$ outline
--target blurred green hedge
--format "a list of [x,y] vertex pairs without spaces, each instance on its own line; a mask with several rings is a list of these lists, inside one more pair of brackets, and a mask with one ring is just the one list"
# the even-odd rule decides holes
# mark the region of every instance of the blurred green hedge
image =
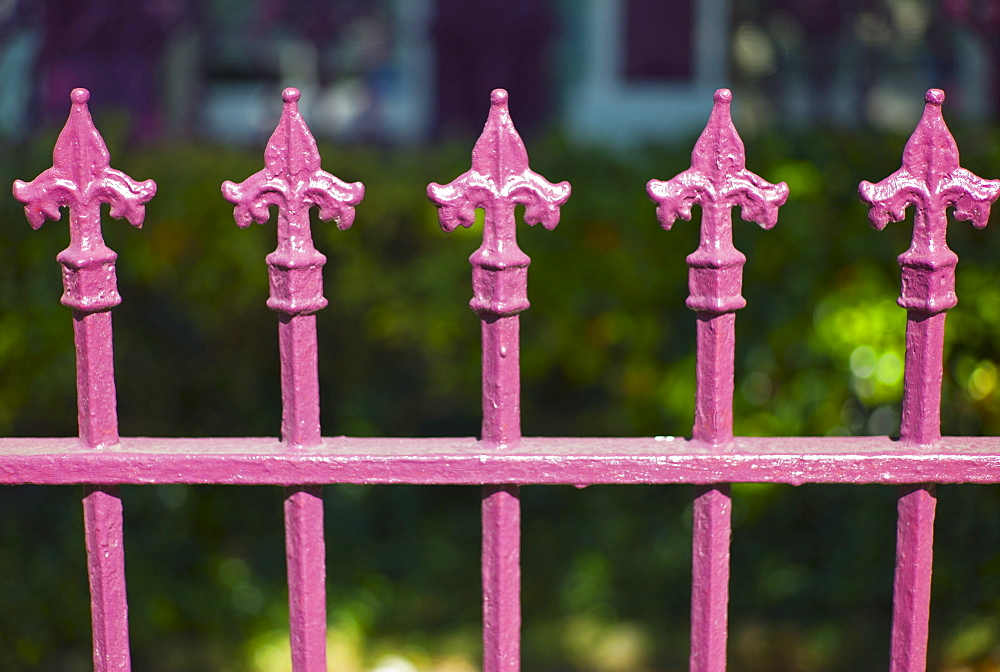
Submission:
[[[897,168],[905,137],[795,131],[747,138],[748,167],[770,181],[787,180],[792,195],[769,233],[734,216],[735,243],[748,257],[737,329],[735,432],[745,435],[887,434],[898,431],[905,312],[896,306],[899,254],[909,245],[909,222],[873,232],[856,193],[858,180],[878,180]],[[520,227],[520,246],[533,258],[528,289],[533,308],[521,317],[523,425],[525,435],[632,436],[688,433],[694,408],[694,315],[688,310],[685,256],[697,246],[697,223],[678,222],[670,232],[661,231],[643,187],[650,178],[667,179],[688,166],[691,142],[613,154],[551,137],[529,144],[533,169],[553,181],[569,180],[574,188],[556,231]],[[133,148],[101,120],[116,168],[159,184],[142,232],[104,216],[105,238],[117,253],[122,305],[114,311],[119,411],[122,435],[197,436],[276,435],[281,420],[275,317],[267,308],[266,254],[275,247],[274,223],[241,232],[218,188],[225,179],[241,180],[262,166],[262,151],[185,143]],[[481,229],[442,234],[424,191],[428,181],[447,182],[468,168],[471,142],[420,150],[321,146],[325,169],[368,190],[350,231],[314,220],[315,243],[328,257],[324,291],[331,304],[319,314],[322,421],[327,436],[475,436],[479,427],[479,330],[471,310],[469,254],[478,246]],[[686,665],[690,550],[689,487],[529,487],[524,490],[525,667],[562,671],[682,670]],[[877,670],[887,665],[894,531],[894,489],[886,486],[735,486],[731,658],[732,670]],[[124,488],[134,667],[143,670],[257,670],[287,663],[280,641],[286,621],[280,489],[166,486]],[[408,665],[445,672],[463,672],[478,659],[478,489],[466,488],[328,486],[326,490],[331,656],[347,671]],[[89,670],[89,620],[78,488],[1,488],[0,563],[4,600],[0,625],[0,669]],[[0,369],[0,431],[7,435],[72,435],[76,432],[71,320],[57,300],[62,289],[55,255],[69,240],[64,220],[31,232],[17,202],[0,198]],[[1000,662],[1000,509],[996,487],[942,487],[930,668],[994,669]],[[958,307],[949,313],[942,420],[945,434],[997,434],[1000,289],[996,275],[999,234],[958,223],[949,242],[959,254]],[[31,179],[50,164],[54,133],[0,153],[0,181]],[[1000,169],[1000,138],[990,130],[955,128],[965,167],[987,178]]]

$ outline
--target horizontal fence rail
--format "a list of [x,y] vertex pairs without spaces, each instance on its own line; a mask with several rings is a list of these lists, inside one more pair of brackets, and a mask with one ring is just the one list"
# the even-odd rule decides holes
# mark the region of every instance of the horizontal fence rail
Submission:
[[1000,437],[944,437],[932,448],[909,449],[889,437],[738,437],[722,452],[712,446],[678,437],[620,438],[522,438],[516,447],[499,452],[473,438],[368,438],[334,437],[311,449],[291,451],[276,438],[123,438],[117,447],[98,451],[81,449],[75,439],[6,438],[0,444],[0,484],[77,484],[95,480],[115,484],[155,484],[159,483],[277,485],[341,483],[366,484],[437,484],[460,485],[503,484],[636,484],[748,482],[800,485],[810,483],[894,484],[922,482],[1000,484]]
[[347,183],[321,169],[317,145],[298,109],[299,91],[286,88],[282,115],[265,151],[263,169],[241,182],[221,185],[239,227],[267,222],[276,205],[278,246],[269,256],[270,308],[277,312],[283,410],[280,438],[120,438],[118,434],[110,311],[118,302],[114,252],[103,243],[100,204],[110,204],[110,214],[139,227],[157,187],[150,179],[141,183],[110,167],[110,155],[90,116],[86,89],[72,91],[70,116],[55,146],[52,166],[31,182],[16,181],[13,190],[33,228],[69,209],[70,246],[56,257],[63,268],[63,304],[72,309],[77,358],[78,438],[0,438],[0,484],[82,484],[92,612],[94,665],[97,672],[128,671],[130,664],[120,485],[178,483],[286,486],[285,522],[292,664],[296,672],[326,671],[326,587],[322,484],[468,484],[482,486],[483,659],[485,672],[517,672],[520,667],[520,485],[694,484],[692,541],[691,672],[725,672],[726,663],[731,524],[730,483],[875,483],[900,485],[890,672],[923,672],[926,662],[936,483],[1000,483],[1000,437],[941,437],[939,428],[945,312],[955,305],[956,256],[946,244],[947,211],[982,228],[1000,191],[1000,181],[982,179],[960,167],[957,147],[942,118],[943,92],[927,91],[923,116],[905,147],[900,169],[878,183],[861,182],[860,194],[877,229],[914,211],[912,245],[898,260],[902,270],[900,306],[907,310],[904,389],[900,437],[733,437],[735,312],[743,307],[742,270],[747,258],[733,246],[731,210],[769,230],[790,191],[747,170],[745,149],[730,116],[731,91],[719,89],[707,126],[694,147],[690,168],[669,180],[651,180],[646,187],[663,229],[701,209],[700,244],[689,258],[689,306],[696,313],[697,347],[695,415],[691,437],[545,438],[521,436],[519,314],[528,308],[527,275],[530,259],[516,244],[515,207],[523,204],[525,222],[555,229],[571,185],[550,182],[530,169],[527,152],[511,120],[506,90],[493,90],[486,126],[473,151],[470,169],[449,183],[426,187],[445,231],[473,225],[477,208],[485,213],[482,245],[472,254],[472,309],[480,320],[482,339],[482,433],[471,438],[383,438],[323,437],[319,420],[316,312],[326,307],[321,269],[327,259],[313,247],[309,211],[317,206],[321,218],[347,230],[365,193],[362,183]]

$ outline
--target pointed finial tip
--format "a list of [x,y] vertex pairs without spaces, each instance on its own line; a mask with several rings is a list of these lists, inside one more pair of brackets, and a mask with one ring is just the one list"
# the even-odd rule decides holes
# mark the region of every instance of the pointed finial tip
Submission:
[[730,89],[724,88],[720,88],[715,92],[714,97],[714,101],[718,103],[729,103],[732,99],[732,93]]
[[502,105],[507,103],[508,99],[508,93],[505,89],[499,88],[493,90],[491,94],[491,101],[492,105]]
[[287,103],[297,102],[300,98],[300,92],[297,88],[289,87],[283,90],[282,97],[284,102]]
[[71,93],[71,101],[75,104],[83,104],[88,102],[90,97],[90,93],[87,89],[83,88],[75,88]]
[[926,103],[941,106],[945,99],[945,93],[939,89],[929,89],[925,95],[925,99]]

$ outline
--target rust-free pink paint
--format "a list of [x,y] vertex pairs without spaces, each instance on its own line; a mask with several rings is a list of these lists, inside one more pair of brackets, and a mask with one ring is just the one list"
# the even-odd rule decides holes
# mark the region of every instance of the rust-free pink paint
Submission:
[[[735,341],[735,311],[747,305],[742,295],[742,270],[747,258],[733,246],[731,209],[739,205],[743,218],[770,230],[775,225],[779,208],[789,196],[786,183],[772,184],[746,169],[745,147],[733,124],[730,112],[731,90],[721,88],[715,92],[713,109],[705,128],[694,147],[690,168],[667,181],[650,180],[646,191],[657,205],[656,214],[663,228],[669,230],[678,217],[691,220],[693,204],[699,205],[702,213],[699,248],[687,257],[690,294],[685,304],[697,314],[696,388],[693,439],[723,450],[733,439],[733,404]],[[729,569],[732,507],[728,482],[699,487],[693,505],[691,636],[690,672],[724,672],[726,668]]]
[[[25,205],[25,213],[31,226],[36,229],[47,219],[59,220],[61,206],[69,210],[70,246],[56,256],[63,268],[63,304],[73,310],[76,356],[79,439],[81,448],[107,450],[119,442],[115,388],[111,309],[120,303],[115,272],[116,253],[104,244],[99,211],[102,203],[109,204],[112,217],[125,219],[138,228],[144,223],[144,206],[157,191],[152,179],[141,183],[110,167],[110,154],[88,111],[89,92],[81,87],[72,91],[70,116],[57,140],[53,155],[53,165],[30,183],[15,181],[13,189],[15,197]],[[85,532],[91,597],[94,663],[96,672],[128,672],[130,664],[122,521],[122,504],[117,486],[87,485],[83,499]]]
[[[889,221],[902,221],[909,206],[915,208],[911,247],[898,257],[901,273],[901,295],[897,303],[907,310],[906,347],[900,442],[908,446],[931,446],[940,442],[940,415],[945,319],[947,310],[957,305],[954,274],[959,257],[946,246],[947,210],[950,206],[956,219],[969,220],[979,229],[988,222],[990,206],[1000,194],[1000,180],[985,180],[960,167],[958,147],[943,119],[941,108],[946,95],[937,88],[926,91],[924,112],[904,149],[901,168],[875,185],[863,180],[858,188],[862,199],[870,205],[869,218],[873,227],[883,229]],[[934,485],[929,484],[901,486],[898,502],[897,549],[895,576],[890,672],[921,672],[925,670],[929,623],[933,546],[933,528],[936,504]]]
[[[298,110],[299,90],[289,87],[283,91],[283,112],[265,151],[265,168],[238,184],[228,181],[221,186],[224,197],[235,205],[234,216],[239,227],[247,227],[253,222],[266,223],[270,217],[269,206],[277,206],[277,249],[266,257],[271,288],[267,306],[279,313],[279,342],[282,396],[281,442],[291,451],[319,445],[321,441],[316,319],[314,314],[328,304],[323,295],[322,268],[327,259],[313,247],[309,210],[317,206],[321,220],[335,220],[339,229],[348,229],[354,221],[354,206],[362,200],[365,190],[361,183],[346,183],[321,169],[317,144]],[[289,595],[292,662],[294,672],[326,672],[326,594],[322,488],[318,485],[296,485],[288,488],[285,504],[286,549]]]
[[[512,122],[508,107],[508,92],[498,88],[491,93],[489,113],[485,127],[473,150],[471,169],[446,185],[430,183],[426,193],[439,210],[440,223],[445,232],[472,225],[477,207],[485,210],[483,242],[470,258],[474,296],[469,305],[480,318],[482,338],[482,445],[501,452],[516,447],[521,442],[520,412],[519,314],[528,308],[527,273],[530,259],[516,243],[515,205],[525,205],[525,221],[552,230],[559,222],[560,207],[570,197],[569,183],[552,184],[530,169],[526,149]],[[482,498],[482,559],[484,672],[517,672],[520,668],[520,504],[518,486],[508,484],[484,486]]]
[[117,436],[110,310],[119,303],[114,270],[116,255],[102,241],[99,204],[110,203],[112,216],[139,226],[156,185],[134,180],[110,167],[108,152],[89,115],[86,90],[73,90],[70,117],[54,148],[53,166],[29,183],[17,181],[13,188],[34,228],[70,209],[70,246],[56,257],[63,266],[63,303],[73,310],[77,356],[79,438],[0,438],[0,484],[83,484],[96,672],[126,672],[130,669],[120,483],[267,484],[287,486],[285,509],[292,659],[295,672],[325,671],[325,552],[321,496],[324,483],[482,484],[484,668],[488,672],[518,672],[520,664],[520,485],[691,483],[699,487],[694,507],[691,672],[724,672],[726,661],[731,501],[729,483],[892,483],[900,486],[890,672],[924,672],[933,556],[934,483],[1000,483],[1000,437],[940,437],[940,401],[945,311],[955,305],[955,254],[946,247],[947,210],[981,228],[1000,192],[1000,182],[979,178],[960,167],[957,147],[941,116],[942,91],[927,91],[925,112],[904,151],[901,169],[878,183],[862,182],[860,189],[876,228],[903,219],[907,206],[914,205],[913,244],[899,259],[903,274],[900,304],[908,314],[901,437],[735,437],[732,430],[735,312],[742,307],[742,268],[746,258],[732,245],[731,208],[765,228],[772,227],[789,190],[747,171],[744,147],[728,114],[732,93],[721,88],[687,170],[669,180],[648,183],[661,226],[669,228],[677,217],[689,219],[695,203],[702,209],[701,242],[689,258],[689,306],[697,314],[697,388],[692,437],[585,438],[521,437],[518,318],[527,307],[527,257],[516,244],[514,207],[523,204],[527,223],[554,229],[570,192],[568,183],[552,184],[529,169],[527,152],[511,121],[506,91],[493,91],[486,126],[473,151],[471,169],[447,185],[428,185],[445,231],[472,224],[477,207],[486,211],[483,243],[472,255],[473,310],[480,319],[483,339],[483,432],[476,438],[383,438],[321,437],[315,313],[326,305],[322,282],[323,256],[312,245],[309,208],[346,230],[365,189],[323,172],[315,142],[297,108],[299,91],[289,88],[275,133],[266,146],[264,169],[240,183],[222,185],[240,227],[269,220],[268,207],[277,206],[277,249],[269,255],[270,307],[278,313],[283,407],[280,438],[142,438]]

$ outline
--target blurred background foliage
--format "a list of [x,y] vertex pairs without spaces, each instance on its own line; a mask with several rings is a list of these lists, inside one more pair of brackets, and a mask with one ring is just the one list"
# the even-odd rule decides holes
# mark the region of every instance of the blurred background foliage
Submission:
[[[909,245],[910,222],[872,231],[856,192],[859,179],[879,180],[898,167],[905,135],[784,129],[747,136],[748,167],[771,181],[787,180],[792,194],[769,233],[734,216],[735,245],[748,256],[737,337],[735,430],[741,435],[890,435],[898,430],[905,314],[899,306],[896,256]],[[661,231],[643,185],[687,168],[692,140],[616,153],[586,149],[551,134],[529,144],[533,169],[553,181],[570,180],[574,190],[556,231],[520,227],[520,245],[532,258],[529,311],[522,316],[522,409],[525,435],[603,436],[686,435],[694,412],[694,315],[683,306],[687,291],[685,256],[697,247],[698,220]],[[275,317],[267,308],[266,254],[275,246],[274,223],[239,231],[218,187],[226,179],[241,180],[262,166],[262,151],[184,142],[143,147],[127,143],[126,119],[98,118],[117,169],[159,183],[142,232],[104,216],[105,239],[117,253],[122,305],[114,310],[119,411],[122,435],[193,436],[276,435],[281,419]],[[479,328],[467,305],[471,294],[468,255],[479,245],[481,227],[443,235],[423,190],[429,181],[447,182],[468,168],[470,142],[423,148],[321,145],[325,169],[368,189],[350,231],[314,220],[315,244],[329,257],[324,282],[330,305],[319,314],[322,421],[327,436],[475,436],[479,426]],[[524,488],[524,667],[549,672],[679,671],[686,668],[690,570],[690,489],[680,486]],[[747,672],[882,670],[888,663],[896,494],[893,487],[736,485],[735,494],[730,669]],[[200,670],[277,672],[289,668],[280,488],[158,486],[123,488],[134,669],[150,672]],[[331,668],[343,672],[473,672],[480,665],[478,488],[327,486],[326,497]],[[1,488],[0,565],[4,598],[0,629],[0,670],[90,670],[89,614],[79,487]],[[69,240],[64,220],[31,232],[18,203],[0,198],[3,226],[0,267],[0,432],[15,436],[72,436],[76,430],[72,332],[54,256]],[[941,486],[929,669],[960,672],[1000,667],[1000,500],[996,487]],[[949,315],[942,419],[945,434],[996,434],[1000,287],[996,279],[997,232],[953,224],[949,243],[959,254],[958,305]],[[55,129],[0,151],[0,183],[32,178],[50,164]],[[1000,164],[997,131],[955,126],[965,168],[989,178]]]

